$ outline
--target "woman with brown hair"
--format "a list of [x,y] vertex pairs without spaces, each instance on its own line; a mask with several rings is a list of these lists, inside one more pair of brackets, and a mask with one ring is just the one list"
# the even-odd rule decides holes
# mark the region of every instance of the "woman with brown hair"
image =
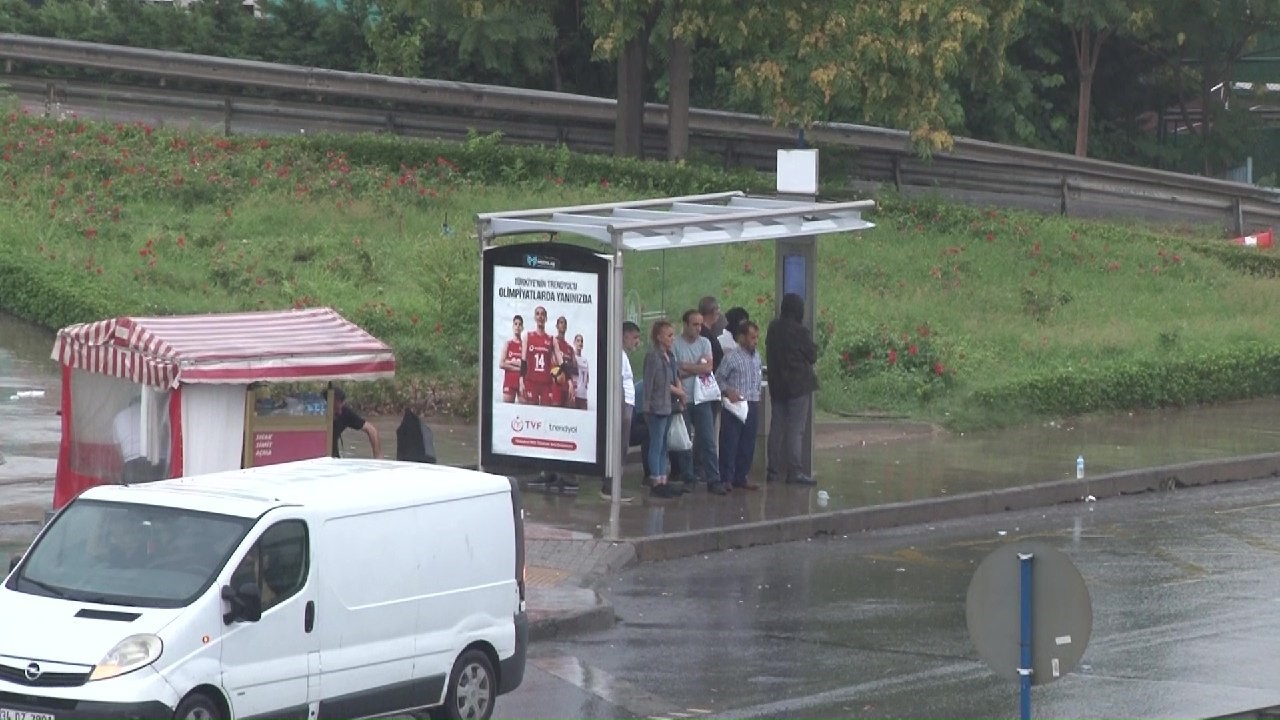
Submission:
[[664,319],[655,322],[651,332],[652,347],[646,355],[644,361],[645,417],[649,434],[648,463],[653,496],[663,498],[674,497],[682,493],[668,486],[669,459],[668,454],[667,433],[673,414],[682,411],[685,393],[682,383],[678,380],[675,360],[672,353],[675,337],[673,325]]

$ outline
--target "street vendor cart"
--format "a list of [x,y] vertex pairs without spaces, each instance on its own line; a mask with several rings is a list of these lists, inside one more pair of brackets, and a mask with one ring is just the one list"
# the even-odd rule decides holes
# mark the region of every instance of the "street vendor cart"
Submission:
[[[372,380],[394,376],[395,360],[391,348],[327,307],[295,310],[162,317],[122,317],[68,326],[58,332],[52,352],[62,371],[61,437],[53,505],[56,510],[90,487],[106,483],[185,476],[329,455],[333,440],[332,386],[324,387],[324,382]],[[285,395],[268,391],[272,382],[288,388],[311,386],[318,390]]]

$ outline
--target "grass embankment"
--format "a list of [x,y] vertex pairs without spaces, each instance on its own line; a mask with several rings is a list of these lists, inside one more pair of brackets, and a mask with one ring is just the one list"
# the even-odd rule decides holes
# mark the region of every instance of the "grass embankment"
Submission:
[[[507,148],[488,138],[457,145],[368,137],[229,139],[121,124],[33,119],[10,112],[0,128],[0,308],[53,327],[115,315],[200,312],[329,305],[395,347],[401,370],[396,382],[358,389],[364,407],[399,405],[463,415],[474,412],[478,279],[473,217],[478,212],[771,185],[767,177],[572,155],[564,151]],[[820,405],[834,412],[887,412],[937,420],[959,428],[1013,422],[1030,416],[1222,400],[1280,392],[1280,285],[1271,279],[1277,264],[1265,255],[1224,246],[1214,232],[1087,222],[884,198],[873,231],[821,240],[817,335],[822,347]],[[772,306],[773,247],[753,244],[628,256],[628,305],[635,310],[665,309],[674,316],[708,292],[764,318]]]

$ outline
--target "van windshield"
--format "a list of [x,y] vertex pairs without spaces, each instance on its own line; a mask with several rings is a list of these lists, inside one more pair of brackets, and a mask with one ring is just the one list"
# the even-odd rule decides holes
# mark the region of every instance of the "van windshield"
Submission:
[[167,507],[86,500],[77,500],[62,512],[26,555],[18,573],[13,574],[5,587],[20,592],[87,602],[154,608],[184,607],[206,590],[256,520]]

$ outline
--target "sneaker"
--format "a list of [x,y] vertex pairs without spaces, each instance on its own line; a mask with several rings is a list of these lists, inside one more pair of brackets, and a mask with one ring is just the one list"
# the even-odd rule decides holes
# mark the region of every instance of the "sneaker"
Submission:
[[813,486],[817,484],[815,479],[806,475],[800,475],[787,481],[788,484],[795,484],[809,486]]
[[707,490],[709,494],[720,495],[724,495],[728,494],[728,491],[722,483],[712,483],[707,485]]
[[[610,491],[601,490],[600,495],[601,499],[605,501],[612,501],[612,495]],[[619,500],[620,503],[625,504],[633,501],[633,497],[625,494],[623,494]]]

